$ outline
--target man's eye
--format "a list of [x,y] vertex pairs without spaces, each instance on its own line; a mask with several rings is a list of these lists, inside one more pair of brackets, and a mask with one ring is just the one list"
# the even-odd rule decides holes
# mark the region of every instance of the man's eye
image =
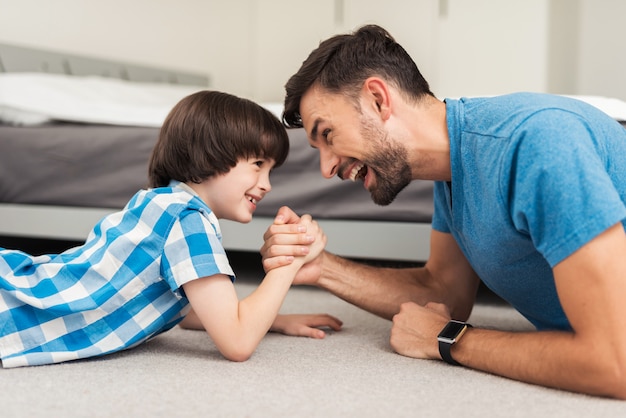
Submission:
[[324,139],[329,146],[331,146],[333,145],[332,141],[329,137],[330,133],[331,133],[331,129],[325,129],[322,133],[322,135]]

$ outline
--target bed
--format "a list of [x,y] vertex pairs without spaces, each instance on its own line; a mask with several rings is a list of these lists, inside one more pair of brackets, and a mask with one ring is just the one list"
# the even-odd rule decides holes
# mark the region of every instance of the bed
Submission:
[[[41,239],[71,241],[83,241],[90,229],[101,217],[122,207],[137,190],[146,186],[148,158],[158,135],[159,124],[174,104],[187,94],[211,87],[207,76],[166,69],[159,69],[50,51],[0,44],[0,189],[0,237],[5,247],[13,239]],[[381,207],[374,204],[361,184],[324,179],[319,170],[319,155],[308,145],[303,129],[289,130],[291,148],[287,162],[272,174],[272,192],[259,204],[252,223],[244,224],[220,220],[226,250],[258,252],[262,244],[262,236],[280,206],[288,205],[300,214],[309,213],[319,220],[329,238],[328,250],[347,257],[371,260],[423,261],[428,258],[430,223],[432,212],[432,186],[430,182],[414,182],[389,206]],[[262,104],[279,115],[280,104]]]
[[[138,189],[146,187],[148,158],[158,135],[159,126],[167,113],[178,100],[190,93],[211,87],[208,76],[16,46],[0,44],[0,245],[8,246],[14,241],[43,239],[75,242],[84,240],[92,226],[105,215],[121,208]],[[221,220],[224,248],[234,251],[257,252],[262,244],[262,236],[280,206],[287,205],[300,214],[310,213],[319,221],[329,238],[327,249],[347,257],[366,260],[389,260],[414,263],[428,260],[430,225],[433,207],[431,181],[413,181],[389,206],[381,207],[374,204],[361,184],[323,178],[319,170],[319,155],[308,144],[303,129],[288,130],[291,149],[287,160],[271,177],[273,189],[259,205],[251,224],[242,224]],[[582,97],[621,121],[626,121],[626,102],[598,97]],[[282,112],[280,104],[261,103],[278,115]]]

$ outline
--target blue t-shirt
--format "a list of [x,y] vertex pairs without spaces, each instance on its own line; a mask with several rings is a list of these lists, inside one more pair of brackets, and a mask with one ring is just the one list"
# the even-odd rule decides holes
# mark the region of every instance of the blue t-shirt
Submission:
[[539,329],[571,329],[558,298],[551,268],[611,226],[621,221],[626,226],[626,129],[596,108],[574,99],[533,93],[520,93],[498,97],[454,100],[446,100],[447,123],[450,140],[452,182],[435,182],[433,229],[451,233],[473,268],[485,284],[514,307]]

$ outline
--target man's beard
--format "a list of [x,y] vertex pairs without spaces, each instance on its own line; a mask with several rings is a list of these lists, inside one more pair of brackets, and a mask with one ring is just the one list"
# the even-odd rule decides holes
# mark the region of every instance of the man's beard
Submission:
[[372,145],[363,162],[365,163],[368,169],[374,171],[376,181],[374,187],[370,192],[372,200],[377,204],[383,206],[389,205],[395,199],[399,192],[407,186],[412,180],[411,170],[408,160],[408,152],[402,144],[391,139],[380,129],[365,118],[361,118],[361,135]]

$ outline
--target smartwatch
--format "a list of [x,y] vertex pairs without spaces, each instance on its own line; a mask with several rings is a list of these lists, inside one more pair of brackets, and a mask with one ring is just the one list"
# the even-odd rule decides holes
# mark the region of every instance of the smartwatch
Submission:
[[451,348],[463,335],[471,325],[467,323],[455,320],[450,320],[446,326],[442,330],[437,337],[438,341],[439,349],[440,354],[443,360],[450,364],[459,366],[460,364],[451,357]]

